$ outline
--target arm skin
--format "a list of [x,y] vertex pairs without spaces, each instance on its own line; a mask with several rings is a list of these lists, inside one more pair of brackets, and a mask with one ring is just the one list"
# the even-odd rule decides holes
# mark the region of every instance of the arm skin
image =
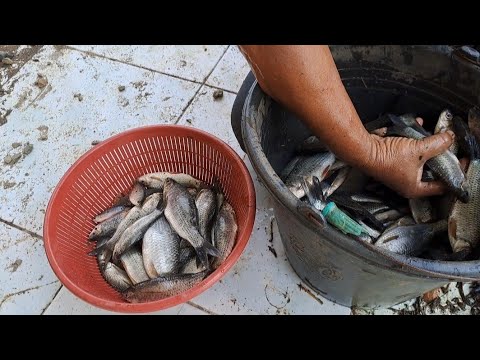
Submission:
[[423,165],[428,159],[445,151],[453,141],[453,132],[437,134],[422,140],[392,137],[382,137],[370,134],[366,131],[345,89],[328,46],[324,45],[302,46],[288,45],[243,45],[239,47],[249,64],[263,90],[274,99],[299,116],[318,138],[322,140],[336,156],[351,165],[360,168],[369,175],[384,183],[404,196],[409,198],[436,195],[444,192],[445,186],[439,182],[421,182]]

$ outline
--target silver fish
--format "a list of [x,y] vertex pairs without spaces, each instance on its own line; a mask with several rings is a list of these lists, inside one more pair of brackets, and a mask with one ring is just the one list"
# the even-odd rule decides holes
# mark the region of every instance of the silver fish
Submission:
[[385,231],[375,244],[378,247],[400,254],[412,256],[416,256],[423,252],[426,247],[434,238],[438,234],[447,230],[447,220],[441,220],[441,221],[429,224],[420,224],[409,226],[401,226],[395,227],[390,230]]
[[176,271],[180,265],[180,239],[176,233],[173,230],[164,216],[162,216],[152,224],[143,237],[142,251],[145,267],[150,278],[154,278],[156,276],[168,274]]
[[198,212],[199,228],[200,233],[204,239],[208,240],[210,237],[210,233],[209,229],[212,221],[215,214],[216,204],[216,195],[212,190],[208,189],[203,189],[198,192],[196,197],[195,202]]
[[362,203],[369,203],[384,204],[384,202],[381,198],[366,194],[356,193],[358,194],[354,194],[350,195],[350,198],[355,201]]
[[127,209],[128,209],[127,206],[121,205],[119,206],[115,206],[106,210],[98,215],[94,217],[93,221],[97,224],[105,221],[122,212]]
[[180,294],[190,289],[194,286],[199,283],[207,276],[208,272],[206,270],[195,274],[172,274],[158,277],[136,285],[126,291],[122,294],[126,301],[133,303],[138,303],[151,301],[155,301]]
[[214,259],[212,265],[214,269],[218,268],[226,259],[231,252],[234,246],[238,229],[235,212],[234,210],[228,202],[224,202],[218,214],[213,227],[213,233],[214,245],[220,251],[220,256]]
[[113,235],[120,224],[126,217],[129,211],[127,208],[119,213],[109,218],[98,224],[94,227],[89,235],[88,240],[92,241],[99,238]]
[[[462,202],[468,202],[468,189],[465,182],[465,177],[457,157],[452,152],[448,150],[447,151],[426,161],[426,165],[453,191]],[[402,118],[391,115],[392,122],[394,122],[396,126],[388,129],[392,134],[397,134],[402,136],[419,140],[425,138],[425,135],[404,124]]]
[[[434,132],[435,134],[442,133],[443,133],[449,130],[453,131],[453,114],[448,109],[444,109],[441,113],[436,124]],[[458,144],[457,140],[455,139],[449,149],[454,155],[457,155],[459,147]]]
[[293,170],[299,161],[305,158],[304,156],[295,156],[290,160],[280,174],[280,178],[284,181]]
[[187,187],[200,189],[207,186],[201,181],[187,174],[180,173],[176,174],[171,173],[167,172],[158,172],[156,173],[152,173],[141,176],[138,180],[143,185],[148,187],[153,188],[163,189],[165,180],[168,178],[171,178],[180,184]]
[[396,220],[403,216],[403,214],[397,210],[396,209],[392,209],[384,212],[378,213],[375,216],[376,219],[381,222],[390,221]]
[[302,198],[305,194],[302,185],[303,180],[306,179],[310,180],[314,175],[321,181],[326,177],[331,167],[335,161],[335,156],[330,151],[305,158],[301,160],[297,163],[292,171],[285,180],[285,184],[294,195],[298,198]]
[[349,172],[351,171],[351,167],[344,167],[339,170],[337,175],[336,175],[335,179],[330,186],[323,191],[323,195],[327,198],[337,190],[344,182],[348,176]]
[[129,200],[134,206],[138,206],[143,202],[145,195],[145,189],[143,185],[136,181],[129,195]]
[[104,272],[103,270],[103,275],[105,279],[111,286],[120,291],[124,291],[128,289],[133,285],[131,281],[126,272],[121,269],[112,263],[110,261],[106,266]]
[[145,281],[149,280],[149,277],[146,272],[143,262],[142,254],[140,250],[136,247],[132,247],[122,255],[120,259],[121,263],[132,283],[135,284]]
[[119,240],[115,245],[113,252],[113,261],[117,261],[123,253],[125,253],[129,248],[142,239],[145,233],[149,228],[163,213],[163,209],[155,209],[154,211],[147,215],[141,218],[128,227],[122,234]]
[[159,203],[162,195],[159,193],[154,193],[147,198],[142,206],[143,207],[136,206],[130,209],[125,217],[118,226],[113,236],[109,239],[105,245],[105,246],[109,248],[112,252],[116,244],[126,229],[138,220],[143,217],[149,214],[155,210]]
[[180,237],[188,241],[195,249],[202,264],[208,267],[208,261],[207,254],[217,257],[220,255],[219,251],[203,238],[199,231],[198,222],[198,212],[193,197],[187,192],[186,188],[172,179],[168,178],[164,184],[164,202],[166,205],[165,212],[165,216],[171,226]]
[[404,216],[397,220],[393,221],[392,220],[386,229],[385,232],[390,230],[396,227],[401,226],[406,226],[415,225],[416,223],[414,219],[409,215],[405,216]]
[[[107,248],[103,248],[96,254],[92,253],[94,252],[89,253],[89,255],[96,255],[98,267],[102,272],[105,268],[108,262],[111,257],[112,251]],[[96,244],[96,249],[100,248],[107,242],[109,238],[105,237],[106,238],[99,239]]]
[[435,220],[434,217],[434,210],[430,201],[428,198],[418,198],[416,199],[409,199],[409,205],[414,219],[417,224],[429,223]]
[[373,243],[373,240],[371,236],[367,234],[363,233],[359,235],[358,238],[363,241],[368,243],[371,244]]
[[362,206],[366,209],[372,214],[374,215],[389,209],[391,208],[389,206],[385,204],[373,203],[362,203]]
[[479,224],[480,216],[480,159],[472,159],[466,174],[468,186],[470,190],[470,199],[468,203],[455,202],[448,220],[448,231],[450,243],[454,253],[462,251],[470,251],[477,246],[480,240],[480,228]]

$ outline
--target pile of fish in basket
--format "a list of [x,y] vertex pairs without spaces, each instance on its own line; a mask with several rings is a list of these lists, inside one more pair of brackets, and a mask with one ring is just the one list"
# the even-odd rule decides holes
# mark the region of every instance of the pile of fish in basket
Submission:
[[237,225],[235,211],[225,198],[216,181],[214,186],[208,186],[203,182],[184,173],[174,174],[165,172],[146,174],[136,180],[132,190],[128,196],[119,195],[113,207],[94,217],[93,221],[97,224],[89,235],[89,240],[96,241],[95,248],[89,255],[96,256],[99,268],[105,280],[114,288],[119,291],[125,300],[133,303],[155,301],[182,293],[199,283],[223,263],[233,249],[237,233]]
[[[442,180],[447,186],[448,190],[445,195],[418,199],[405,199],[393,191],[340,161],[314,136],[307,138],[297,149],[297,153],[283,170],[280,176],[286,185],[295,196],[308,202],[322,214],[328,223],[345,233],[388,251],[409,256],[414,256],[435,260],[454,261],[478,259],[480,255],[476,249],[480,239],[480,192],[480,153],[478,144],[480,140],[480,109],[472,108],[468,113],[468,123],[458,116],[454,116],[448,109],[441,111],[433,133],[451,130],[455,132],[455,141],[447,151],[427,161],[422,176],[423,181]],[[386,128],[386,136],[399,136],[416,139],[421,139],[432,134],[417,122],[413,114],[396,115],[384,114],[377,119],[365,124],[366,129],[372,133]],[[464,172],[459,161],[462,157],[469,159],[468,169]]]

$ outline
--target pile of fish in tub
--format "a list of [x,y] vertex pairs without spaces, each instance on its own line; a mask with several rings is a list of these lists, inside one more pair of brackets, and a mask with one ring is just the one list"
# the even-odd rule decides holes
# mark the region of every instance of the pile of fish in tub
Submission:
[[128,196],[119,195],[113,207],[94,217],[93,221],[97,224],[89,235],[89,241],[96,241],[95,248],[89,255],[96,256],[99,268],[105,280],[114,288],[119,291],[124,299],[132,303],[155,301],[182,293],[199,283],[224,262],[234,247],[237,234],[237,225],[235,212],[219,189],[218,182],[211,187],[187,174],[174,174],[163,172],[143,175],[135,181],[133,188]]
[[[427,161],[422,176],[423,181],[442,180],[448,188],[446,195],[417,199],[405,199],[382,184],[362,174],[358,169],[352,168],[340,161],[314,136],[307,138],[297,149],[297,153],[284,169],[280,175],[285,184],[296,197],[308,202],[322,213],[330,224],[347,234],[389,251],[405,255],[437,260],[454,261],[478,259],[480,255],[477,248],[480,238],[480,153],[478,144],[480,140],[480,109],[472,108],[468,113],[468,123],[458,116],[454,116],[448,109],[441,111],[433,133],[451,130],[455,132],[455,141],[447,151]],[[413,114],[396,115],[384,114],[377,119],[365,124],[366,129],[373,134],[386,129],[386,136],[399,136],[417,139],[421,139],[432,134],[418,124]],[[459,159],[466,158],[470,159],[466,172],[462,169]]]

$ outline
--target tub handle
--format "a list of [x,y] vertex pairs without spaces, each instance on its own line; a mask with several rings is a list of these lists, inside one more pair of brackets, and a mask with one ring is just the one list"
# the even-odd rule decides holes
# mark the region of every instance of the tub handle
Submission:
[[469,62],[478,66],[480,66],[480,52],[474,48],[470,46],[466,45],[462,45],[462,46],[457,47],[453,52],[454,55],[462,60],[465,60]]
[[326,221],[324,217],[319,211],[312,207],[312,206],[300,201],[300,204],[297,205],[297,209],[299,213],[303,214],[308,220],[312,222],[317,226],[321,227],[321,228],[325,227],[326,223]]

